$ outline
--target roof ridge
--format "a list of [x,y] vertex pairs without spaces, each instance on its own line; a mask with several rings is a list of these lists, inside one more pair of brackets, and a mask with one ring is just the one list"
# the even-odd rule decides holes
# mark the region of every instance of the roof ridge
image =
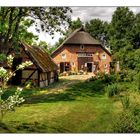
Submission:
[[32,46],[25,43],[26,44],[22,43],[21,43],[24,48],[24,49],[27,53],[30,58],[34,60],[34,64],[38,67],[44,72],[48,71],[46,72],[52,71],[57,69],[57,66],[54,61],[52,61],[51,57],[49,55],[46,51],[41,48],[36,46]]

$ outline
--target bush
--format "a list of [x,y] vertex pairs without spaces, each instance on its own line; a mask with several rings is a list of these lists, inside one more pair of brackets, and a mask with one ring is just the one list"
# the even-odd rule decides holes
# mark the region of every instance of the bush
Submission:
[[3,99],[2,96],[5,95],[7,87],[8,82],[12,77],[16,75],[16,71],[21,70],[25,69],[24,68],[29,66],[33,64],[31,61],[27,61],[23,62],[17,66],[15,71],[10,71],[13,69],[12,68],[14,57],[12,55],[8,55],[10,56],[7,56],[7,66],[12,69],[7,71],[5,68],[1,67],[0,68],[0,77],[1,81],[0,94],[0,121],[1,123],[4,117],[7,113],[7,112],[12,111],[14,111],[16,106],[17,106],[23,102],[24,102],[23,96],[22,98],[20,95],[22,91],[22,88],[17,87],[17,88],[14,94],[10,96],[6,99]]
[[137,76],[135,75],[137,75],[136,72],[137,71],[131,70],[123,70],[119,72],[118,75],[118,81],[121,82],[130,82],[135,80]]
[[112,128],[114,132],[119,133],[132,133],[136,132],[135,127],[135,119],[134,115],[130,112],[129,111],[125,111],[121,113],[118,117],[119,118],[116,118],[115,122],[113,124],[113,128]]
[[136,104],[131,105],[130,110],[134,116],[140,116],[140,105],[135,103]]
[[137,89],[140,94],[140,74],[138,75],[137,84]]
[[30,80],[25,83],[25,87],[28,89],[36,87],[36,83],[31,80]]
[[5,54],[0,54],[0,62],[2,62],[6,60],[7,58]]
[[112,85],[108,85],[106,89],[106,90],[108,97],[113,97],[114,95],[118,95],[120,93],[120,89],[118,85],[119,84],[110,84]]
[[128,96],[126,96],[122,98],[121,101],[122,105],[124,109],[128,109],[130,106],[130,100]]
[[121,133],[139,133],[140,131],[140,106],[139,104],[134,104],[136,103],[132,104],[129,108],[129,110],[123,110],[115,120],[113,124],[113,127],[112,128],[114,132]]
[[96,78],[101,80],[105,83],[115,83],[117,81],[118,77],[119,76],[115,73],[106,74],[104,73],[98,73],[96,76]]

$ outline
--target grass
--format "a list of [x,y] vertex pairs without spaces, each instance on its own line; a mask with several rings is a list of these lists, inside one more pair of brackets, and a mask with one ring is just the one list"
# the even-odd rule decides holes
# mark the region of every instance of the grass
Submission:
[[[59,82],[49,86],[48,88],[41,89],[37,88],[31,89],[25,89],[23,93],[26,102],[19,107],[17,107],[15,112],[11,112],[6,115],[4,119],[4,124],[7,126],[8,130],[0,127],[0,132],[20,133],[99,133],[112,132],[112,123],[115,119],[116,115],[122,108],[120,101],[108,98],[104,90],[107,85],[100,80],[92,81],[88,82],[79,80],[75,80],[61,79]],[[8,89],[7,93],[4,98],[10,95],[15,89],[15,87]],[[131,87],[127,84],[129,83],[125,83],[121,86],[125,86]]]

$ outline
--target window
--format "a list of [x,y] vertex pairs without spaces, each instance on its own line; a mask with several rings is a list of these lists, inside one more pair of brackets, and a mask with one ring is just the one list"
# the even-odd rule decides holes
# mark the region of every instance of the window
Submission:
[[84,45],[80,45],[80,49],[83,50],[84,50]]
[[107,64],[106,65],[105,63],[104,68],[107,68]]
[[63,60],[64,59],[66,58],[66,54],[62,53],[64,54],[61,55]]
[[92,57],[94,55],[91,53],[78,53],[77,56],[80,57]]
[[87,57],[91,57],[94,56],[90,53],[87,53],[86,55]]
[[74,61],[73,63],[72,61],[71,64],[74,68],[75,64]]
[[104,54],[106,53],[102,54],[102,59],[106,59],[106,54]]

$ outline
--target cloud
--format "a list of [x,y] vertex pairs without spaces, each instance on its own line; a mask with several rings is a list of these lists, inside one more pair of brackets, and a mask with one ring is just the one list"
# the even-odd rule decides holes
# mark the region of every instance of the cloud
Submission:
[[92,19],[98,18],[105,21],[111,21],[112,13],[115,11],[116,7],[71,7],[73,11],[72,15],[71,16],[73,20],[77,19],[78,16],[83,22],[84,22],[88,21]]
[[[112,17],[112,15],[116,9],[116,7],[71,7],[73,11],[72,16],[71,14],[72,20],[76,20],[78,17],[84,22],[88,21],[92,19],[98,18],[104,21],[106,21],[110,22]],[[129,7],[129,9],[133,11],[136,14],[140,12],[140,7]]]

